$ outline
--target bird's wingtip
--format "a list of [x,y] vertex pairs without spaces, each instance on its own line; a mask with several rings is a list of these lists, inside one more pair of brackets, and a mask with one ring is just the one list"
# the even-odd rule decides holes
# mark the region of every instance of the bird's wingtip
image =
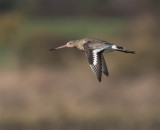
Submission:
[[99,83],[101,83],[101,79],[98,79]]

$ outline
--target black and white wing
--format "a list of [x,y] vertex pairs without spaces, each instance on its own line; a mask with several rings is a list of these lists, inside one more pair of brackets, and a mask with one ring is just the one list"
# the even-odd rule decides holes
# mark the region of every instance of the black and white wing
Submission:
[[102,72],[107,76],[109,76],[109,74],[105,60],[103,56],[104,55],[101,55],[102,59]]
[[89,62],[91,68],[94,74],[98,80],[100,82],[101,82],[102,70],[102,54],[103,50],[101,49],[90,49],[87,44],[82,45],[84,46],[84,49]]

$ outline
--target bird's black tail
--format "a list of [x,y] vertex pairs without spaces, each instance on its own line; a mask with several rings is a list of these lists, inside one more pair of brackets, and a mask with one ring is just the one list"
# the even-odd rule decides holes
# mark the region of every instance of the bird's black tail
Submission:
[[118,48],[115,50],[120,51],[126,53],[130,53],[135,54],[135,51],[132,51],[128,50],[125,48],[119,46],[115,46]]

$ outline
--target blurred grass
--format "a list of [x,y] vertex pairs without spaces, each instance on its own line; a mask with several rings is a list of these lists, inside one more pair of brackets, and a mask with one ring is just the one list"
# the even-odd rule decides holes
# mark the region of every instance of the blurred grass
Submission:
[[43,29],[50,30],[56,36],[66,36],[81,37],[88,36],[88,34],[95,36],[95,35],[100,34],[107,35],[108,33],[112,34],[113,33],[118,33],[125,28],[123,27],[126,26],[127,26],[125,21],[124,19],[112,18],[75,18],[70,17],[72,18],[65,17],[67,18],[61,18],[43,19],[38,19],[34,18],[30,21],[29,19],[29,22],[25,29],[26,30],[30,30],[35,31],[35,29],[39,28],[40,30]]
[[[160,106],[159,101],[159,88],[158,84],[160,75],[155,75],[153,72],[149,77],[149,74],[140,76],[133,79],[125,79],[121,80],[118,76],[118,81],[113,74],[109,78],[103,77],[103,82],[99,84],[91,73],[87,68],[82,72],[81,72],[75,68],[73,69],[62,70],[38,68],[36,67],[21,71],[19,70],[5,70],[1,71],[0,78],[0,127],[2,129],[51,129],[115,129],[133,129],[133,128],[145,130],[146,129],[158,129],[160,122],[159,110]],[[75,67],[80,68],[80,65]],[[113,82],[115,80],[118,82]],[[81,67],[82,71],[83,67]]]
[[[85,17],[79,18],[74,17],[46,18],[46,19],[38,17],[33,17],[25,18],[18,14],[14,13],[4,15],[1,19],[1,29],[0,34],[4,34],[0,36],[0,48],[4,51],[1,51],[1,62],[3,59],[3,66],[9,62],[13,59],[18,59],[14,62],[19,62],[26,66],[27,65],[31,65],[37,62],[42,64],[45,63],[48,65],[50,64],[51,56],[56,57],[53,55],[48,55],[48,49],[64,44],[69,40],[78,39],[85,37],[97,37],[105,40],[110,39],[114,39],[114,37],[119,37],[120,32],[125,32],[127,27],[127,22],[125,19],[113,18],[86,18]],[[71,50],[67,54],[71,54],[75,51]],[[60,53],[62,54],[66,52],[66,49]],[[16,65],[20,63],[14,63],[10,65]],[[10,33],[8,33],[8,30],[12,30]]]

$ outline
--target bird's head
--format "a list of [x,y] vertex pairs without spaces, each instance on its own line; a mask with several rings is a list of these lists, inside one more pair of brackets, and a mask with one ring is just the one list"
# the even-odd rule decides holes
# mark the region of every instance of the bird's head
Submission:
[[71,41],[67,42],[66,46],[68,47],[72,47],[70,48],[75,47],[76,47],[76,42],[74,41]]

